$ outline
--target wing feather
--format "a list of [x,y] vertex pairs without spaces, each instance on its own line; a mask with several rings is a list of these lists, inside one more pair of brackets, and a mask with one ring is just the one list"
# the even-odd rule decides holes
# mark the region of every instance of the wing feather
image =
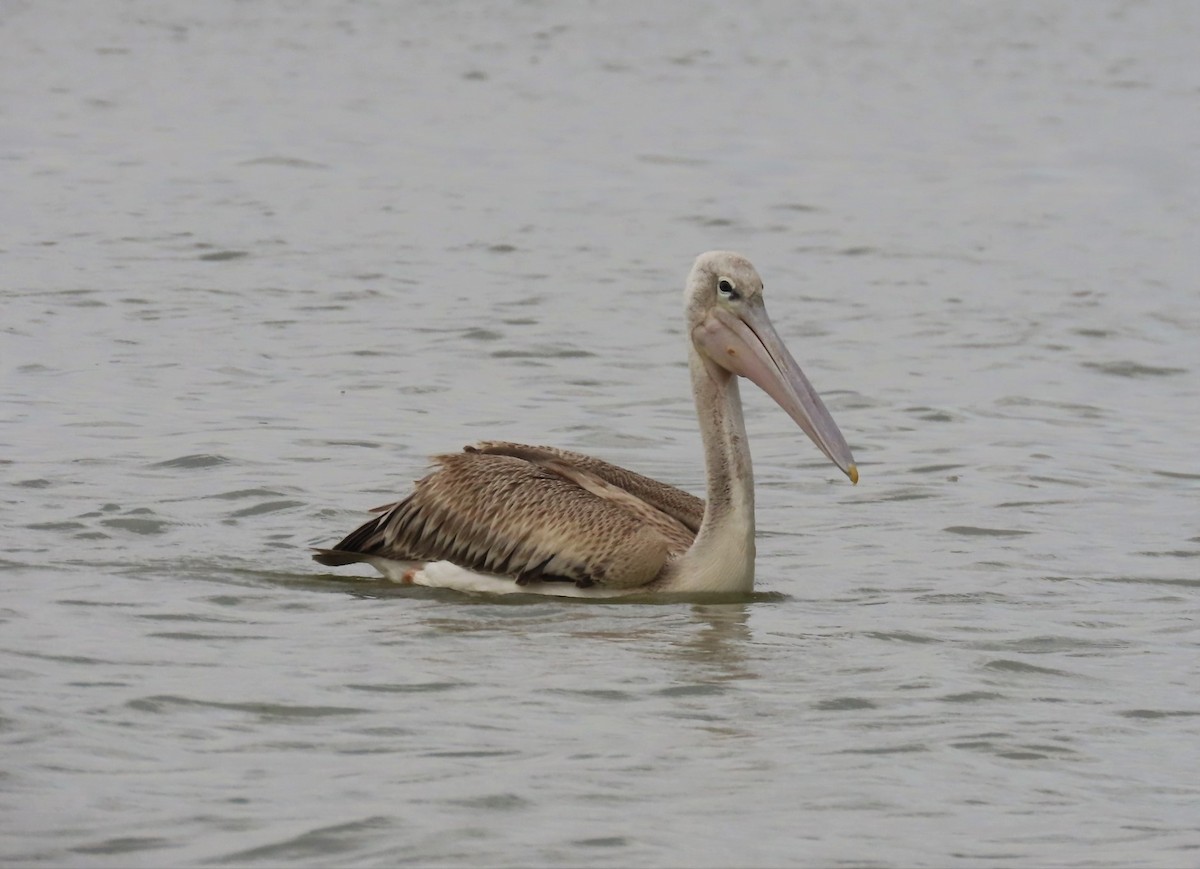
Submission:
[[[379,508],[380,515],[365,523],[330,550],[321,550],[313,557],[325,564],[344,564],[358,556],[378,556],[401,561],[449,561],[466,568],[515,577],[519,581],[556,579],[628,589],[652,582],[670,558],[686,549],[695,533],[690,523],[697,499],[689,495],[651,481],[658,489],[634,482],[637,494],[620,485],[620,479],[649,480],[605,463],[564,451],[507,444],[502,452],[469,447],[464,452],[435,457],[438,467],[419,482],[405,500]],[[652,504],[641,493],[653,490]]]
[[677,520],[695,534],[702,523],[705,505],[703,500],[681,489],[588,455],[548,446],[536,446],[496,441],[483,441],[464,449],[492,455],[506,455],[524,459],[535,464],[561,463],[593,475],[623,490],[648,505]]

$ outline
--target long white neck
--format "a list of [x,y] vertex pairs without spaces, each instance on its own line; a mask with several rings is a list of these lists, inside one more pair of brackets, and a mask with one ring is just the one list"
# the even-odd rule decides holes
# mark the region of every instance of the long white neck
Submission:
[[676,564],[670,583],[671,589],[693,592],[749,592],[753,589],[755,548],[754,490],[753,473],[736,377],[706,360],[692,347],[689,359],[696,409],[704,448],[707,476],[707,500],[702,524],[694,542]]

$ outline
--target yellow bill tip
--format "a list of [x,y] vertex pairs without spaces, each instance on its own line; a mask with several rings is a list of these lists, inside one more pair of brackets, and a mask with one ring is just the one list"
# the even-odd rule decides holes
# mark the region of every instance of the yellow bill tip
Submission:
[[853,464],[850,464],[846,472],[852,484],[857,484],[859,477],[857,466]]

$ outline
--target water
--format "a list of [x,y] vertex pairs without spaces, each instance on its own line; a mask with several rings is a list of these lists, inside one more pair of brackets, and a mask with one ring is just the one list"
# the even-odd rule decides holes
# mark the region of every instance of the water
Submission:
[[[1191,3],[442,5],[133,2],[75,9],[11,1],[0,8],[3,305],[2,558],[0,852],[6,865],[1193,866],[1200,862],[1198,413],[1195,242],[1200,224],[1200,11]],[[771,314],[857,452],[863,482],[851,488],[765,396],[745,390],[759,495],[758,593],[747,601],[658,604],[482,599],[324,573],[305,550],[331,542],[422,473],[426,455],[490,436],[588,450],[700,492],[701,465],[684,364],[679,295],[693,255],[716,246],[746,252],[764,274]]]

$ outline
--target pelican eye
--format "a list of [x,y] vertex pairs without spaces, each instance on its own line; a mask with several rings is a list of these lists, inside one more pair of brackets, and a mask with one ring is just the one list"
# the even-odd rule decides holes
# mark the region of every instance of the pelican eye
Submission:
[[719,295],[724,299],[732,301],[741,297],[732,281],[727,278],[721,277],[718,281],[717,287]]

